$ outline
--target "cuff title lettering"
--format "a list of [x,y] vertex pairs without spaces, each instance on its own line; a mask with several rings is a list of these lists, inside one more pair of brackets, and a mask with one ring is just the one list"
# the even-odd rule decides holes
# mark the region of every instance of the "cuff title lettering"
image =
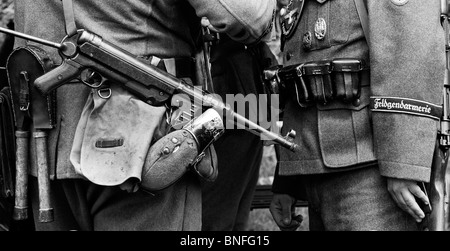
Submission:
[[437,105],[419,100],[406,98],[392,97],[387,97],[377,96],[370,98],[370,104],[372,112],[400,113],[405,114],[426,117],[436,120],[440,120],[442,116],[442,107]]

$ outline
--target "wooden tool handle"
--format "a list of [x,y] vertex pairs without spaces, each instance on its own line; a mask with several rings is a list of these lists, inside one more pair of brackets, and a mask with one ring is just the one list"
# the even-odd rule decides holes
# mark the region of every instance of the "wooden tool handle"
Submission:
[[16,175],[15,198],[15,205],[13,215],[13,219],[17,221],[26,220],[28,219],[28,163],[28,159],[29,141],[30,133],[26,131],[16,131]]
[[51,205],[50,194],[50,181],[48,160],[47,141],[47,133],[43,131],[36,131],[33,135],[35,139],[36,147],[36,153],[38,169],[38,176],[39,198],[39,221],[43,223],[52,222],[54,221],[54,211]]

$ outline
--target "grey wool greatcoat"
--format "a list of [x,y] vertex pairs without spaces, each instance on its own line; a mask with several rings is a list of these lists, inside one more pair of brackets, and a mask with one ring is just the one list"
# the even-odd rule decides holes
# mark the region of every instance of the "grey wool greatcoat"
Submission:
[[[292,100],[287,104],[284,117],[284,130],[295,129],[297,132],[296,143],[300,145],[298,154],[282,150],[279,175],[286,176],[329,173],[361,168],[378,163],[381,174],[386,177],[414,180],[428,182],[437,132],[437,120],[426,116],[413,115],[407,111],[393,112],[383,112],[371,109],[375,107],[378,98],[395,97],[404,100],[412,99],[421,101],[424,107],[442,104],[442,90],[444,81],[445,59],[444,33],[440,21],[440,0],[367,0],[369,45],[366,41],[354,0],[305,0],[303,13],[293,36],[287,40],[284,50],[285,66],[312,61],[337,58],[363,58],[370,67],[370,83],[363,83],[361,102],[359,106],[337,102],[324,106],[318,105],[307,108],[301,108]],[[326,21],[326,31],[325,38],[320,40],[315,36],[316,22],[320,17]],[[288,191],[289,183],[276,181],[273,188],[277,191]],[[311,41],[304,40],[306,32],[312,32]],[[311,48],[304,48],[305,41]]]

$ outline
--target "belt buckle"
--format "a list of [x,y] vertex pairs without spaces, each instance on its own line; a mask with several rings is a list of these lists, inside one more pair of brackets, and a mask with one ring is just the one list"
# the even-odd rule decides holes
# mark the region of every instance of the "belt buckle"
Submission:
[[280,94],[281,90],[281,81],[278,75],[278,73],[282,67],[281,65],[277,65],[266,69],[263,72],[264,78],[264,82],[270,93],[271,94]]

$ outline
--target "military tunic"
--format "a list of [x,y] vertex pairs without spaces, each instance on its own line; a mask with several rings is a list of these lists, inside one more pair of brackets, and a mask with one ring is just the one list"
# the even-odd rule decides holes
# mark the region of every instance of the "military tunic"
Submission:
[[[300,153],[283,152],[280,173],[284,175],[325,173],[339,171],[377,161],[384,176],[422,181],[429,181],[431,163],[436,137],[436,120],[428,118],[398,113],[371,113],[369,105],[371,96],[389,96],[415,99],[441,105],[441,94],[445,67],[444,40],[442,28],[439,19],[439,1],[427,2],[426,6],[420,1],[408,1],[403,5],[396,4],[397,1],[368,1],[368,7],[370,30],[370,47],[366,42],[354,1],[306,1],[306,5],[294,36],[286,44],[284,54],[287,65],[334,58],[360,58],[365,60],[370,68],[370,83],[363,83],[361,102],[359,106],[337,102],[325,106],[321,105],[305,109],[301,108],[294,102],[289,102],[286,112],[284,129],[294,128],[298,130],[296,141],[300,146]],[[314,34],[318,18],[323,18],[327,24],[325,38],[319,40]],[[306,34],[311,34],[311,40],[305,39]]]
[[[298,182],[295,175],[306,175],[316,180],[324,174],[323,179],[351,173],[347,171],[377,168],[382,176],[387,177],[428,182],[437,133],[437,120],[426,116],[418,116],[405,112],[396,113],[372,111],[374,100],[379,97],[396,97],[402,100],[409,99],[419,100],[430,105],[441,105],[445,65],[444,35],[440,20],[440,1],[401,0],[370,0],[366,1],[368,17],[368,36],[366,40],[362,24],[354,1],[344,0],[293,0],[288,13],[305,4],[300,19],[293,29],[293,35],[287,39],[284,49],[285,65],[292,65],[311,61],[328,60],[339,58],[356,58],[365,60],[370,72],[363,82],[360,103],[356,105],[335,100],[325,105],[318,104],[302,109],[292,98],[286,106],[284,120],[284,130],[294,129],[298,132],[295,141],[300,147],[297,153],[282,150],[278,176],[274,183],[274,192],[293,194]],[[355,186],[360,181],[353,180]]]

